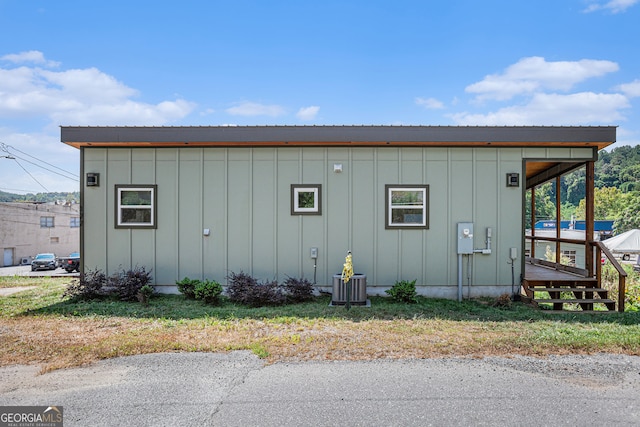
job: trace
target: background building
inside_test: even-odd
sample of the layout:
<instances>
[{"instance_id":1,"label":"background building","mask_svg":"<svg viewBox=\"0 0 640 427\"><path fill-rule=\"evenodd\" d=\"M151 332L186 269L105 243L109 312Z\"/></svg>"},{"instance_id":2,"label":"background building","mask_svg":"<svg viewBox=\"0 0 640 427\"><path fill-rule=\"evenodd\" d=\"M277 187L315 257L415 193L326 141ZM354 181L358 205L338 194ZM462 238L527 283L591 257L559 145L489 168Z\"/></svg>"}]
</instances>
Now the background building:
<instances>
[{"instance_id":1,"label":"background building","mask_svg":"<svg viewBox=\"0 0 640 427\"><path fill-rule=\"evenodd\" d=\"M3 252L2 265L7 266L30 263L32 257L39 253L47 252L54 253L58 256L65 256L80 249L80 208L78 204L64 203L59 204L47 203L10 203L2 202L0 206L0 248Z\"/></svg>"}]
</instances>

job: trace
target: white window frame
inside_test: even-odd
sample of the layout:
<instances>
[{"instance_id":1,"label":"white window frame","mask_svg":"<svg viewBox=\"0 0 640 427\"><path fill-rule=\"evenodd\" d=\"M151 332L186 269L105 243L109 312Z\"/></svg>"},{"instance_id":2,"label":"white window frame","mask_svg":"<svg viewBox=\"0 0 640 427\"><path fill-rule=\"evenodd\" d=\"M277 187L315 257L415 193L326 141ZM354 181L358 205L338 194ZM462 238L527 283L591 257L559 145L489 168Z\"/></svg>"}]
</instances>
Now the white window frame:
<instances>
[{"instance_id":1,"label":"white window frame","mask_svg":"<svg viewBox=\"0 0 640 427\"><path fill-rule=\"evenodd\" d=\"M79 228L80 226L80 218L78 217L71 217L70 220L70 228Z\"/></svg>"},{"instance_id":2,"label":"white window frame","mask_svg":"<svg viewBox=\"0 0 640 427\"><path fill-rule=\"evenodd\" d=\"M561 256L562 256L566 257L569 261L569 265L572 266L576 266L577 255L577 251L575 250L561 250Z\"/></svg>"},{"instance_id":3,"label":"white window frame","mask_svg":"<svg viewBox=\"0 0 640 427\"><path fill-rule=\"evenodd\" d=\"M429 229L429 185L399 185L385 185L385 228L390 229ZM400 205L394 205L392 202L394 192L399 192L401 191L422 192L422 204ZM393 222L393 212L397 209L408 209L406 208L421 210L422 222L406 222L408 223Z\"/></svg>"},{"instance_id":4,"label":"white window frame","mask_svg":"<svg viewBox=\"0 0 640 427\"><path fill-rule=\"evenodd\" d=\"M321 215L321 184L307 184L305 185L291 184L291 215ZM313 193L314 199L313 207L303 207L299 206L299 193Z\"/></svg>"},{"instance_id":5,"label":"white window frame","mask_svg":"<svg viewBox=\"0 0 640 427\"><path fill-rule=\"evenodd\" d=\"M115 185L115 214L116 228L157 228L157 221L156 217L157 207L157 185ZM146 192L150 192L151 205L122 205L121 202L123 193L129 191ZM140 222L123 222L123 209L148 209L150 212L150 221Z\"/></svg>"}]
</instances>

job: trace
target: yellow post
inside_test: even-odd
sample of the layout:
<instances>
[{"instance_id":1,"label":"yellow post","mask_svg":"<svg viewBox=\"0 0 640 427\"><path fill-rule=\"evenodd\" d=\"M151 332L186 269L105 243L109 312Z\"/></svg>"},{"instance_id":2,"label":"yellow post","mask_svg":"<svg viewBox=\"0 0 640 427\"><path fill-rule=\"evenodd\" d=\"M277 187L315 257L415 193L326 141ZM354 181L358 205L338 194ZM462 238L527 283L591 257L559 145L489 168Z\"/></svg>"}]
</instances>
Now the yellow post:
<instances>
[{"instance_id":1,"label":"yellow post","mask_svg":"<svg viewBox=\"0 0 640 427\"><path fill-rule=\"evenodd\" d=\"M353 268L351 251L348 251L343 268L342 275L341 273L341 278L343 282L347 287L346 300L346 309L348 310L350 309L351 289L351 285L349 282L353 274Z\"/></svg>"}]
</instances>

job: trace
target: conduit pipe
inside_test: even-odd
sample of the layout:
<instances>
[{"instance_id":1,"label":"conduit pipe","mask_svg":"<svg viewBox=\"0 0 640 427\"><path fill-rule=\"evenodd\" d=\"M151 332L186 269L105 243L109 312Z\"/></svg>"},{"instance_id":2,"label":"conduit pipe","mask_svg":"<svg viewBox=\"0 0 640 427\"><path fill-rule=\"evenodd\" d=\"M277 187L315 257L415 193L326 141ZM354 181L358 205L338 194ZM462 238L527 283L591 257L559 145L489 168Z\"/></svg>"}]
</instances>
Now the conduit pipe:
<instances>
[{"instance_id":1,"label":"conduit pipe","mask_svg":"<svg viewBox=\"0 0 640 427\"><path fill-rule=\"evenodd\" d=\"M462 302L463 288L463 254L458 252L458 302ZM467 253L470 255L477 253L484 255L489 255L492 253L491 246L492 230L489 226L486 230L486 247L479 249L474 249L472 253Z\"/></svg>"}]
</instances>

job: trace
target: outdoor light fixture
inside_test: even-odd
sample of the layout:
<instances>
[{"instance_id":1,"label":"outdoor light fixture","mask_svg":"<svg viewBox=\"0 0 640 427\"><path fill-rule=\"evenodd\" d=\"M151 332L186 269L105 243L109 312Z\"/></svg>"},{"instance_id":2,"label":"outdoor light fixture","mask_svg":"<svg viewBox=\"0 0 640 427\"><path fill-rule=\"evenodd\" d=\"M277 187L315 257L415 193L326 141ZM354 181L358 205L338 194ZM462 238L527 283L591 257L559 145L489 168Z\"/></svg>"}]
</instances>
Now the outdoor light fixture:
<instances>
[{"instance_id":1,"label":"outdoor light fixture","mask_svg":"<svg viewBox=\"0 0 640 427\"><path fill-rule=\"evenodd\" d=\"M333 169L334 173L341 173L343 170L343 165L339 163L337 163L333 165Z\"/></svg>"},{"instance_id":2,"label":"outdoor light fixture","mask_svg":"<svg viewBox=\"0 0 640 427\"><path fill-rule=\"evenodd\" d=\"M509 187L519 187L519 173L507 173L506 176L506 186Z\"/></svg>"},{"instance_id":3,"label":"outdoor light fixture","mask_svg":"<svg viewBox=\"0 0 640 427\"><path fill-rule=\"evenodd\" d=\"M86 186L88 187L99 186L99 173L87 173L86 176Z\"/></svg>"}]
</instances>

